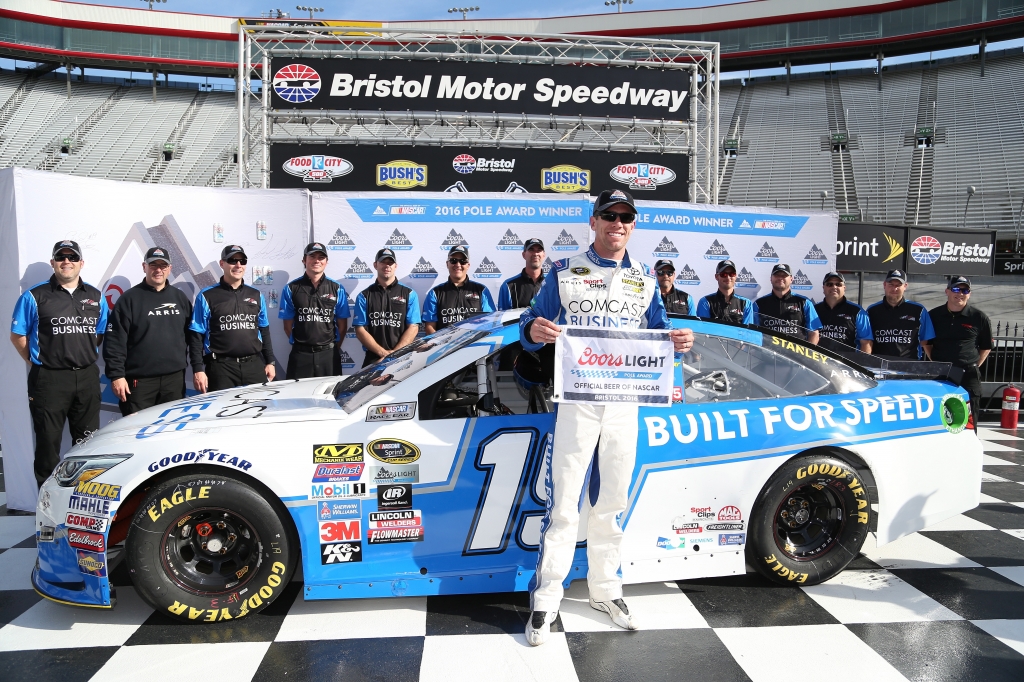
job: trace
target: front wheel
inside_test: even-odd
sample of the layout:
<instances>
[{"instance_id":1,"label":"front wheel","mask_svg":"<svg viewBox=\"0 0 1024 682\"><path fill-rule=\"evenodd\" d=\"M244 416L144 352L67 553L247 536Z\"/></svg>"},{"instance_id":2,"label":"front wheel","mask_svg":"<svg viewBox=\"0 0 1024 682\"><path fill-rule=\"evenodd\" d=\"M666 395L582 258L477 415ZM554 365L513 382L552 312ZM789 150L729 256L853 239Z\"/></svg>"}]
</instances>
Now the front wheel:
<instances>
[{"instance_id":1,"label":"front wheel","mask_svg":"<svg viewBox=\"0 0 1024 682\"><path fill-rule=\"evenodd\" d=\"M126 561L133 583L140 596L156 610L179 620L214 622L242 617L262 610L278 597L290 579L296 562L297 544L291 540L289 528L273 505L254 489L234 479L222 476L193 475L175 478L162 483L148 494L136 514L127 538Z\"/></svg>"},{"instance_id":2,"label":"front wheel","mask_svg":"<svg viewBox=\"0 0 1024 682\"><path fill-rule=\"evenodd\" d=\"M866 490L856 472L849 464L831 455L809 455L794 459L782 466L765 486L754 508L748 532L747 552L749 561L769 579L782 584L814 585L828 580L838 574L858 555L867 535L872 511Z\"/></svg>"}]
</instances>

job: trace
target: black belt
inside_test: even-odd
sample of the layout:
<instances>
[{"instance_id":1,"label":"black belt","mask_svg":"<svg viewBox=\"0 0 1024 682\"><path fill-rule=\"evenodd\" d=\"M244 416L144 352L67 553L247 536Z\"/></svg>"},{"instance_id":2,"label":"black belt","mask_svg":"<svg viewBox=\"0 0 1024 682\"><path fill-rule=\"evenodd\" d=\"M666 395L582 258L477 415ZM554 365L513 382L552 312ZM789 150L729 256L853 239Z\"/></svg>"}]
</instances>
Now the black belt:
<instances>
[{"instance_id":1,"label":"black belt","mask_svg":"<svg viewBox=\"0 0 1024 682\"><path fill-rule=\"evenodd\" d=\"M211 353L209 357L214 361L219 362L228 362L245 363L254 360L259 357L259 354L255 354L239 357L223 356L218 356L214 353Z\"/></svg>"},{"instance_id":2,"label":"black belt","mask_svg":"<svg viewBox=\"0 0 1024 682\"><path fill-rule=\"evenodd\" d=\"M50 367L43 365L37 365L50 371L79 371L93 366L94 365L80 366L55 368L57 367Z\"/></svg>"},{"instance_id":3,"label":"black belt","mask_svg":"<svg viewBox=\"0 0 1024 682\"><path fill-rule=\"evenodd\" d=\"M315 345L296 342L292 345L297 351L313 353L325 351L333 349L336 344L332 343Z\"/></svg>"}]
</instances>

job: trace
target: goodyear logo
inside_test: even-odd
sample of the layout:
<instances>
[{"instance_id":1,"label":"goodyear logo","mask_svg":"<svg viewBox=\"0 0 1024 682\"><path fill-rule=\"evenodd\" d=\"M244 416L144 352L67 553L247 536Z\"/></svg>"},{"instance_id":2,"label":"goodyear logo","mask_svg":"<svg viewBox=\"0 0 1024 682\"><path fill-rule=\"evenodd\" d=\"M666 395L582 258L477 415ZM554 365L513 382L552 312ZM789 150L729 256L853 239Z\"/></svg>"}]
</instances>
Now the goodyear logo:
<instances>
[{"instance_id":1,"label":"goodyear logo","mask_svg":"<svg viewBox=\"0 0 1024 682\"><path fill-rule=\"evenodd\" d=\"M398 189L406 189L418 186L426 186L428 167L405 160L396 160L383 164L377 164L376 169L377 173L376 184Z\"/></svg>"},{"instance_id":2,"label":"goodyear logo","mask_svg":"<svg viewBox=\"0 0 1024 682\"><path fill-rule=\"evenodd\" d=\"M121 486L104 483L100 483L93 481L84 481L78 483L75 492L77 494L97 498L111 500L118 500L120 495Z\"/></svg>"},{"instance_id":3,"label":"goodyear logo","mask_svg":"<svg viewBox=\"0 0 1024 682\"><path fill-rule=\"evenodd\" d=\"M582 169L572 165L564 164L542 169L541 189L564 193L572 193L591 190L591 171Z\"/></svg>"},{"instance_id":4,"label":"goodyear logo","mask_svg":"<svg viewBox=\"0 0 1024 682\"><path fill-rule=\"evenodd\" d=\"M362 443L349 443L345 444L323 444L314 446L314 463L323 463L327 464L336 463L346 463L363 462L363 457L364 449Z\"/></svg>"}]
</instances>

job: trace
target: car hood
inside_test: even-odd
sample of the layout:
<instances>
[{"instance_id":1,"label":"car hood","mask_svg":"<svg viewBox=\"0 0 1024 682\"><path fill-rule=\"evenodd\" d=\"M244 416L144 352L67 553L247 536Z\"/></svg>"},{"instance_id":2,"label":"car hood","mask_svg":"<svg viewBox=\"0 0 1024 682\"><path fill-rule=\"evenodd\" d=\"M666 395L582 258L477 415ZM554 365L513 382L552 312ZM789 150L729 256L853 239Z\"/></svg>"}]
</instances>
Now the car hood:
<instances>
[{"instance_id":1,"label":"car hood","mask_svg":"<svg viewBox=\"0 0 1024 682\"><path fill-rule=\"evenodd\" d=\"M162 404L116 420L100 429L85 445L94 445L98 442L114 438L146 439L168 433L253 424L256 418L261 423L308 421L346 418L347 414L339 407L331 391L339 379L331 377L301 380L291 380L236 388L192 396L183 400Z\"/></svg>"}]
</instances>

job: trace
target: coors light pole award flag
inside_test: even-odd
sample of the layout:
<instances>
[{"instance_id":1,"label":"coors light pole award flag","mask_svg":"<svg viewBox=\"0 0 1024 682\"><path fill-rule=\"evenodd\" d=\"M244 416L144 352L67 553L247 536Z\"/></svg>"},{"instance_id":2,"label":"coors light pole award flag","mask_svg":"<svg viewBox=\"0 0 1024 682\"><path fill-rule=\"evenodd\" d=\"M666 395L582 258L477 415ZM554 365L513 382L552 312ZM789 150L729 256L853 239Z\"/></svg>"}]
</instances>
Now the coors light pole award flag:
<instances>
[{"instance_id":1,"label":"coors light pole award flag","mask_svg":"<svg viewBox=\"0 0 1024 682\"><path fill-rule=\"evenodd\" d=\"M672 400L674 351L668 330L635 330L571 327L564 327L555 344L555 383L553 400L557 402L599 404L633 403L648 406L671 406Z\"/></svg>"}]
</instances>

